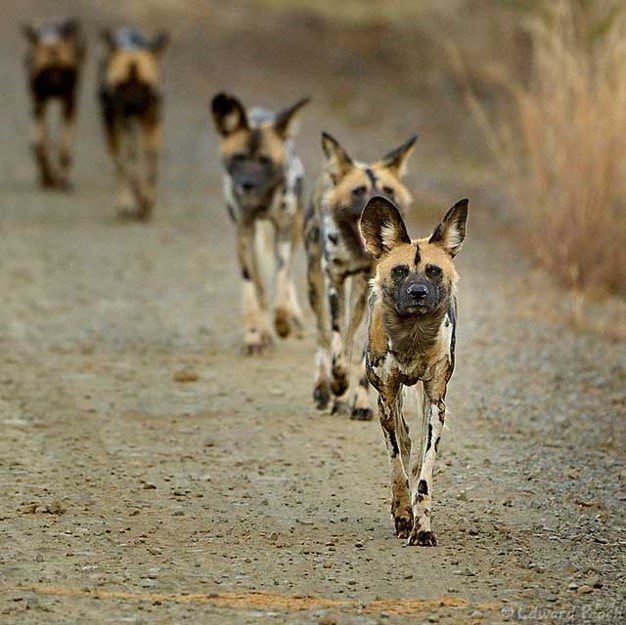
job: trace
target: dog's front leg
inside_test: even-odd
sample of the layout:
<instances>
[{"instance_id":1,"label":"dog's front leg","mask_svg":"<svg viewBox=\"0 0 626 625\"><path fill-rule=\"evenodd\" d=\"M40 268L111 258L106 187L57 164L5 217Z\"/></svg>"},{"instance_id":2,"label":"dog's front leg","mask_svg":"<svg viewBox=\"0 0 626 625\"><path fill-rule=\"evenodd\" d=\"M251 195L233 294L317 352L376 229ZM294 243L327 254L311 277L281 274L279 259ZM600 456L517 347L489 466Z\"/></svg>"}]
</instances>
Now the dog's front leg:
<instances>
[{"instance_id":1,"label":"dog's front leg","mask_svg":"<svg viewBox=\"0 0 626 625\"><path fill-rule=\"evenodd\" d=\"M302 336L302 315L291 273L293 247L294 243L293 228L293 219L289 219L287 224L276 225L276 259L277 263L275 325L277 334L282 338L286 338L294 331L297 336ZM286 203L290 200L285 198L282 203Z\"/></svg>"},{"instance_id":2,"label":"dog's front leg","mask_svg":"<svg viewBox=\"0 0 626 625\"><path fill-rule=\"evenodd\" d=\"M350 364L355 335L359 336L358 332L362 323L367 304L367 298L369 291L369 274L355 276L353 280L350 299L351 316L345 342L348 355L348 364ZM357 384L351 411L351 420L372 420L373 414L369 397L369 389L365 361L365 350L363 350L360 362L359 376Z\"/></svg>"},{"instance_id":3,"label":"dog's front leg","mask_svg":"<svg viewBox=\"0 0 626 625\"><path fill-rule=\"evenodd\" d=\"M415 522L409 540L409 544L424 546L437 546L436 536L431 529L431 513L433 472L445 419L446 408L445 403L446 384L437 380L424 383L424 417L427 428L427 433L422 452L420 469L418 478L412 483L411 498Z\"/></svg>"},{"instance_id":4,"label":"dog's front leg","mask_svg":"<svg viewBox=\"0 0 626 625\"><path fill-rule=\"evenodd\" d=\"M238 224L237 240L238 258L240 265L242 281L242 292L244 319L244 344L243 349L245 354L250 355L263 352L272 342L271 334L267 326L265 293L261 281L256 260L254 256L254 223Z\"/></svg>"},{"instance_id":5,"label":"dog's front leg","mask_svg":"<svg viewBox=\"0 0 626 625\"><path fill-rule=\"evenodd\" d=\"M49 155L49 144L45 115L47 106L45 101L36 99L33 110L34 122L34 129L33 152L39 173L40 184L44 187L52 187L55 183L55 178L50 164Z\"/></svg>"},{"instance_id":6,"label":"dog's front leg","mask_svg":"<svg viewBox=\"0 0 626 625\"><path fill-rule=\"evenodd\" d=\"M58 183L59 187L65 190L71 190L70 174L72 162L72 148L75 125L75 93L70 93L63 102L62 115L62 120L60 134L60 140L59 159L60 171Z\"/></svg>"},{"instance_id":7,"label":"dog's front leg","mask_svg":"<svg viewBox=\"0 0 626 625\"><path fill-rule=\"evenodd\" d=\"M393 388L386 389L380 392L378 403L379 417L385 440L391 472L391 482L392 496L391 511L394 521L396 535L401 538L408 538L414 524L410 496L408 476L403 461L395 425L401 420L402 400L401 386L394 384Z\"/></svg>"},{"instance_id":8,"label":"dog's front leg","mask_svg":"<svg viewBox=\"0 0 626 625\"><path fill-rule=\"evenodd\" d=\"M326 265L325 269L326 279L326 288L329 305L331 328L331 389L335 399L331 411L332 415L349 411L349 406L345 400L349 384L349 377L348 364L344 350L345 312L345 280L333 274Z\"/></svg>"},{"instance_id":9,"label":"dog's front leg","mask_svg":"<svg viewBox=\"0 0 626 625\"><path fill-rule=\"evenodd\" d=\"M151 217L152 210L155 202L159 160L162 144L162 131L158 111L153 111L140 121L140 134L142 150L145 161L145 166L146 170L145 177L140 183L138 203L138 213L140 219L147 220Z\"/></svg>"}]
</instances>

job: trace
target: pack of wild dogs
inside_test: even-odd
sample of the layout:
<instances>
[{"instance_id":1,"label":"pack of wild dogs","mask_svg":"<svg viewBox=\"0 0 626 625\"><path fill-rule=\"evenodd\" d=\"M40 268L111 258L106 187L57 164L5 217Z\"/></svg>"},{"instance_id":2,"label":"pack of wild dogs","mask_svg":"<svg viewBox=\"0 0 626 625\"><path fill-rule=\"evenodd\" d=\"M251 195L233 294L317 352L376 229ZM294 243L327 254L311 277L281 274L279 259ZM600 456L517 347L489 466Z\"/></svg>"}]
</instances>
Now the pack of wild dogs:
<instances>
[{"instance_id":1,"label":"pack of wild dogs","mask_svg":"<svg viewBox=\"0 0 626 625\"><path fill-rule=\"evenodd\" d=\"M457 309L455 257L464 242L469 200L456 201L429 236L412 240L405 224L412 198L403 180L416 136L369 164L354 159L330 133L321 133L324 166L305 211L303 193L304 169L295 147L299 116L309 101L306 97L277 112L247 107L235 96L220 92L211 99L210 110L220 141L225 206L234 225L243 301L243 347L245 354L262 354L273 342L273 337L301 336L304 324L292 272L294 249L302 237L307 261L308 297L316 320L317 348L312 399L317 409L365 421L374 417L369 397L370 384L378 391L378 415L384 435L391 472L392 512L396 534L414 545L432 546L438 544L431 527L433 471L446 416L445 393L454 368ZM118 177L118 207L121 217L149 220L155 203L163 102L160 63L169 39L165 32L149 37L134 27L102 31L103 51L98 87L105 141ZM24 32L29 44L27 63L35 127L33 151L41 186L62 189L71 188L71 152L78 86L85 55L85 38L76 19L39 27L26 26ZM423 423L420 448L412 451L412 440L403 411L404 388L415 387ZM53 163L46 128L46 110L53 99L61 102L61 121L57 163ZM274 301L270 306L262 275L269 254L274 268ZM273 236L271 248L256 243L261 222L270 223ZM359 344L360 328L367 312L366 340ZM351 357L356 343L358 368Z\"/></svg>"}]
</instances>

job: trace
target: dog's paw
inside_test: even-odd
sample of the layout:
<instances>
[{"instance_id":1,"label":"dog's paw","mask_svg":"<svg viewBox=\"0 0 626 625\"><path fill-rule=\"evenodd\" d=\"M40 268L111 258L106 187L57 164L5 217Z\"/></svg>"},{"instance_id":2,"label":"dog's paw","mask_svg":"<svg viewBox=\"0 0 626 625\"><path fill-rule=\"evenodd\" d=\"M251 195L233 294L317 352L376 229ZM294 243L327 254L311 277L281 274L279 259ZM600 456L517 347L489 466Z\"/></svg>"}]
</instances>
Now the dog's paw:
<instances>
[{"instance_id":1,"label":"dog's paw","mask_svg":"<svg viewBox=\"0 0 626 625\"><path fill-rule=\"evenodd\" d=\"M331 410L331 415L347 415L351 413L351 408L349 403L345 401L335 398Z\"/></svg>"},{"instance_id":2,"label":"dog's paw","mask_svg":"<svg viewBox=\"0 0 626 625\"><path fill-rule=\"evenodd\" d=\"M243 355L248 356L262 355L268 351L273 345L273 340L271 334L264 330L259 330L255 328L250 328L246 330L246 334L242 351Z\"/></svg>"},{"instance_id":3,"label":"dog's paw","mask_svg":"<svg viewBox=\"0 0 626 625\"><path fill-rule=\"evenodd\" d=\"M435 534L431 531L423 531L418 528L413 528L412 532L408 538L408 544L414 546L437 546L437 539Z\"/></svg>"},{"instance_id":4,"label":"dog's paw","mask_svg":"<svg viewBox=\"0 0 626 625\"><path fill-rule=\"evenodd\" d=\"M274 323L277 335L281 338L287 338L291 334L292 330L292 323L291 316L288 310L284 308L277 308L275 314L275 319Z\"/></svg>"},{"instance_id":5,"label":"dog's paw","mask_svg":"<svg viewBox=\"0 0 626 625\"><path fill-rule=\"evenodd\" d=\"M332 374L331 389L333 393L337 398L345 394L348 388L349 384L348 376L346 372L342 369L337 368L333 367Z\"/></svg>"},{"instance_id":6,"label":"dog's paw","mask_svg":"<svg viewBox=\"0 0 626 625\"><path fill-rule=\"evenodd\" d=\"M351 420L362 421L369 421L373 419L373 410L369 407L361 407L353 406L350 416Z\"/></svg>"},{"instance_id":7,"label":"dog's paw","mask_svg":"<svg viewBox=\"0 0 626 625\"><path fill-rule=\"evenodd\" d=\"M69 192L73 191L73 184L67 174L63 173L58 175L55 180L54 185L57 190L65 192Z\"/></svg>"},{"instance_id":8,"label":"dog's paw","mask_svg":"<svg viewBox=\"0 0 626 625\"><path fill-rule=\"evenodd\" d=\"M313 390L313 399L316 409L322 411L327 409L330 402L331 397L330 384L326 381L318 381L315 386Z\"/></svg>"},{"instance_id":9,"label":"dog's paw","mask_svg":"<svg viewBox=\"0 0 626 625\"><path fill-rule=\"evenodd\" d=\"M400 538L405 539L409 537L411 533L413 526L413 516L406 511L402 515L398 514L394 515L394 523L396 536Z\"/></svg>"},{"instance_id":10,"label":"dog's paw","mask_svg":"<svg viewBox=\"0 0 626 625\"><path fill-rule=\"evenodd\" d=\"M146 222L150 220L152 213L153 204L151 200L145 197L141 197L138 201L138 207L137 211L136 216L138 220Z\"/></svg>"}]
</instances>

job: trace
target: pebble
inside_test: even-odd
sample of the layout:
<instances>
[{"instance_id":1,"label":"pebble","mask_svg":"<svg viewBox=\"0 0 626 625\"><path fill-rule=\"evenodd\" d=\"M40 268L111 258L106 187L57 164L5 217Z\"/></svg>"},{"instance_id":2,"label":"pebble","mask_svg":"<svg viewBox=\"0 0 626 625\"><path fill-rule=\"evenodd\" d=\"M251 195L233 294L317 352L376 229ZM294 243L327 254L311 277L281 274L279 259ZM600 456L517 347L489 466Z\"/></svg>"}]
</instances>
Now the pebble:
<instances>
[{"instance_id":1,"label":"pebble","mask_svg":"<svg viewBox=\"0 0 626 625\"><path fill-rule=\"evenodd\" d=\"M272 531L269 537L269 538L271 542L275 542L277 541L279 536L277 532L276 531Z\"/></svg>"},{"instance_id":2,"label":"pebble","mask_svg":"<svg viewBox=\"0 0 626 625\"><path fill-rule=\"evenodd\" d=\"M576 591L578 595L587 594L592 593L594 590L592 586L586 585L582 585Z\"/></svg>"}]
</instances>

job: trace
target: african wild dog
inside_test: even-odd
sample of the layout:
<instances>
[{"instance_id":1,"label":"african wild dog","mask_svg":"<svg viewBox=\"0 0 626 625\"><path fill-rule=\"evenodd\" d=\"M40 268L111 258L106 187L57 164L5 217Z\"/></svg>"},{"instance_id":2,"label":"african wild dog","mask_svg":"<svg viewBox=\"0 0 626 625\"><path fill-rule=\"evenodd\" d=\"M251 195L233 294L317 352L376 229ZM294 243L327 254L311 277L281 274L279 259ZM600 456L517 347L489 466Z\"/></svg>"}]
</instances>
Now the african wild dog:
<instances>
[{"instance_id":1,"label":"african wild dog","mask_svg":"<svg viewBox=\"0 0 626 625\"><path fill-rule=\"evenodd\" d=\"M75 122L78 86L85 54L85 44L78 19L68 19L63 21L46 25L39 28L27 24L23 28L24 34L30 44L26 57L26 63L33 106L34 128L34 138L33 149L41 186L51 188L70 189L70 171L72 159L71 153ZM51 164L50 149L46 124L46 111L50 102L56 100L60 101L62 119L59 144L59 164L58 169Z\"/></svg>"},{"instance_id":2,"label":"african wild dog","mask_svg":"<svg viewBox=\"0 0 626 625\"><path fill-rule=\"evenodd\" d=\"M120 217L133 217L146 221L150 218L155 200L159 156L162 142L161 113L163 99L160 76L160 63L161 57L169 42L169 34L160 32L150 39L135 28L124 27L113 31L108 29L101 32L107 51L100 68L99 87L99 96L108 150L115 164L119 187L118 205Z\"/></svg>"},{"instance_id":3,"label":"african wild dog","mask_svg":"<svg viewBox=\"0 0 626 625\"><path fill-rule=\"evenodd\" d=\"M460 200L451 208L429 238L411 241L401 215L395 205L385 198L375 197L364 207L360 228L368 250L376 260L376 269L369 301L369 317L366 361L368 380L379 392L378 409L387 448L391 471L392 502L391 511L394 518L396 534L414 545L434 546L438 543L431 529L431 511L433 470L446 414L445 400L447 384L454 370L457 315L456 286L458 277L453 259L460 250L465 237L468 208L468 199ZM425 443L411 464L411 437L402 410L403 388L417 385L421 392Z\"/></svg>"},{"instance_id":4,"label":"african wild dog","mask_svg":"<svg viewBox=\"0 0 626 625\"><path fill-rule=\"evenodd\" d=\"M259 268L264 264L264 250L255 247L255 236L261 220L271 222L274 233L274 251L276 258L276 299L274 324L277 334L282 338L301 333L302 316L291 274L292 253L299 236L302 208L303 165L295 152L296 121L301 108L310 100L306 98L275 114L264 109L255 108L248 110L234 97L220 92L212 99L211 108L216 129L222 138L221 153L224 169L224 192L227 209L237 228L237 250L241 272L245 330L244 339L244 350L246 354L260 353L271 344L272 335L267 318L266 295Z\"/></svg>"},{"instance_id":5,"label":"african wild dog","mask_svg":"<svg viewBox=\"0 0 626 625\"><path fill-rule=\"evenodd\" d=\"M366 306L369 280L372 274L373 259L364 247L358 228L358 222L365 202L374 195L383 195L397 202L403 209L407 209L411 201L411 196L402 181L407 161L416 140L415 136L373 164L365 164L354 161L332 136L322 132L322 145L326 160L323 174L318 182L305 218L304 237L307 256L307 271L309 300L316 317L318 349L313 397L316 407L321 410L327 409L332 394L334 398L332 414L351 410L351 419L370 420L373 414L369 401L367 380L363 360L359 381L352 405L348 405L351 353L355 335L361 324ZM348 307L348 324L346 329L346 281L352 277Z\"/></svg>"}]
</instances>

